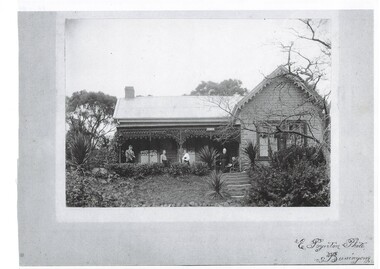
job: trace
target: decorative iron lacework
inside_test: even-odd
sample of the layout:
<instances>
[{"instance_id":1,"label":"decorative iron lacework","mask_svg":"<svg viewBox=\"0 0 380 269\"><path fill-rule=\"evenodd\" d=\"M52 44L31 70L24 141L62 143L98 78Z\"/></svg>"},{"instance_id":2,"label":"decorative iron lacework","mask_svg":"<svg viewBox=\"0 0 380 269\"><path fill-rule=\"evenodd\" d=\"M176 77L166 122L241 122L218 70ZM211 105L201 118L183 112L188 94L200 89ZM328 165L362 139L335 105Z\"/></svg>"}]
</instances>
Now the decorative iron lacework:
<instances>
[{"instance_id":1,"label":"decorative iron lacework","mask_svg":"<svg viewBox=\"0 0 380 269\"><path fill-rule=\"evenodd\" d=\"M223 129L217 128L209 132L206 128L174 128L172 129L138 129L140 130L134 129L120 129L117 131L118 143L122 143L124 141L128 139L156 139L171 138L175 140L180 145L184 143L188 138L205 137L212 139L216 139L222 135ZM236 134L240 131L236 128Z\"/></svg>"}]
</instances>

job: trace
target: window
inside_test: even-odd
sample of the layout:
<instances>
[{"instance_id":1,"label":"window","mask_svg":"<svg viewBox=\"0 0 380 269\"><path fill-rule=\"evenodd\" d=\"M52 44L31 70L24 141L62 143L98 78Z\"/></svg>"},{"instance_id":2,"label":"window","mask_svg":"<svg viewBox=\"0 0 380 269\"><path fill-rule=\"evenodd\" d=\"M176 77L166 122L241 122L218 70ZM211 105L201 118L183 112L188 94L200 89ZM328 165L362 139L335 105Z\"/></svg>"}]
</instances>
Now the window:
<instances>
[{"instance_id":1,"label":"window","mask_svg":"<svg viewBox=\"0 0 380 269\"><path fill-rule=\"evenodd\" d=\"M276 126L280 123L274 121L269 123L271 124L266 123L265 126L260 126L257 135L258 148L259 154L259 158L264 159L268 159L271 153L284 149L291 146L291 145L306 146L306 138L300 135L296 133L306 134L306 126L305 122L301 121L287 121L286 123L282 123L281 128L282 130L291 131L297 132L298 133L276 132Z\"/></svg>"}]
</instances>

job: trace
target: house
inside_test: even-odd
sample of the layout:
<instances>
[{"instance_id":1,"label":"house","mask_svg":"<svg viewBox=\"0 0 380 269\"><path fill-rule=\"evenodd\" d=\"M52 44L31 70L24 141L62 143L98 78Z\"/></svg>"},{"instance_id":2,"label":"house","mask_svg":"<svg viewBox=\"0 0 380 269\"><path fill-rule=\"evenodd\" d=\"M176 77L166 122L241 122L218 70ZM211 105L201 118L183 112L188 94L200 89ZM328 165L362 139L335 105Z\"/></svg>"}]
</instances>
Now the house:
<instances>
[{"instance_id":1,"label":"house","mask_svg":"<svg viewBox=\"0 0 380 269\"><path fill-rule=\"evenodd\" d=\"M323 115L322 98L317 92L298 77L291 75L285 67L280 66L244 97L238 96L159 96L135 97L134 87L125 87L125 98L118 99L114 113L114 117L117 123L117 135L120 143L119 154L120 163L125 161L124 153L128 145L132 145L137 156L137 163L159 162L159 156L165 148L169 160L173 162L180 161L184 149L188 150L192 161L200 161L197 153L205 145L212 146L220 151L224 148L228 149L229 156L239 156L243 167L250 163L243 151L250 141L258 147L258 161L268 161L271 153L294 144L303 145L310 145L322 140L323 132L322 119Z\"/></svg>"}]
</instances>

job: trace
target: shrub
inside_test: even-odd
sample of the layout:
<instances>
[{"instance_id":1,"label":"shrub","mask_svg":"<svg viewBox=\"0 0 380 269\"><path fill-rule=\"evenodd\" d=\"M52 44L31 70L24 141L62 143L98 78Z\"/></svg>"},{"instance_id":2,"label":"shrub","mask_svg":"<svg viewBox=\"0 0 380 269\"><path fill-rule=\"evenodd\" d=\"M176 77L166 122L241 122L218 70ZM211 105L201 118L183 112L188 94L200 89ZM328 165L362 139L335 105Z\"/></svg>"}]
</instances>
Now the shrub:
<instances>
[{"instance_id":1,"label":"shrub","mask_svg":"<svg viewBox=\"0 0 380 269\"><path fill-rule=\"evenodd\" d=\"M162 163L140 164L127 163L117 164L105 164L106 169L119 175L119 176L133 178L143 178L147 176L151 176L160 175L167 173L173 176L179 176L183 175L192 174L199 176L208 175L209 171L208 165L202 162L196 162L189 166L188 164L180 163L172 163L167 169Z\"/></svg>"},{"instance_id":2,"label":"shrub","mask_svg":"<svg viewBox=\"0 0 380 269\"><path fill-rule=\"evenodd\" d=\"M269 166L257 166L256 171L251 171L252 183L252 187L249 193L248 203L258 206L329 206L330 202L330 179L326 165L323 160L323 156L319 155L317 149L309 148L293 147L276 152Z\"/></svg>"},{"instance_id":3,"label":"shrub","mask_svg":"<svg viewBox=\"0 0 380 269\"><path fill-rule=\"evenodd\" d=\"M219 154L217 150L211 147L205 146L199 150L199 158L200 158L202 162L206 163L208 165L209 169L212 169L214 165L216 160L219 156Z\"/></svg>"},{"instance_id":4,"label":"shrub","mask_svg":"<svg viewBox=\"0 0 380 269\"><path fill-rule=\"evenodd\" d=\"M207 175L210 171L209 167L206 163L202 162L196 162L191 165L191 174L197 175L198 176L202 176Z\"/></svg>"},{"instance_id":5,"label":"shrub","mask_svg":"<svg viewBox=\"0 0 380 269\"><path fill-rule=\"evenodd\" d=\"M117 152L113 147L109 146L105 147L102 147L98 149L93 150L89 159L88 162L90 169L95 168L104 167L108 164L113 163L117 163L118 161L118 157Z\"/></svg>"},{"instance_id":6,"label":"shrub","mask_svg":"<svg viewBox=\"0 0 380 269\"><path fill-rule=\"evenodd\" d=\"M254 169L255 165L255 161L257 156L257 150L258 148L256 144L254 147L252 142L248 142L250 143L244 148L243 147L243 152L247 155L250 160L250 164L252 169Z\"/></svg>"},{"instance_id":7,"label":"shrub","mask_svg":"<svg viewBox=\"0 0 380 269\"><path fill-rule=\"evenodd\" d=\"M308 160L312 165L317 166L325 164L325 160L323 156L322 152L315 147L304 147L293 145L291 147L278 151L272 154L271 161L271 166L276 167L287 170L293 168L295 164L296 164L303 160Z\"/></svg>"},{"instance_id":8,"label":"shrub","mask_svg":"<svg viewBox=\"0 0 380 269\"><path fill-rule=\"evenodd\" d=\"M95 178L88 175L84 176L76 171L66 172L66 205L69 207L93 207L128 206L131 202L127 193L133 193L133 183L129 181L116 179L118 183L114 191L110 192L105 191L104 188L107 188L107 184L105 184Z\"/></svg>"},{"instance_id":9,"label":"shrub","mask_svg":"<svg viewBox=\"0 0 380 269\"><path fill-rule=\"evenodd\" d=\"M90 156L91 150L91 143L89 138L83 134L81 133L76 133L70 142L69 147L71 159L71 163L76 166L80 166L85 164Z\"/></svg>"},{"instance_id":10,"label":"shrub","mask_svg":"<svg viewBox=\"0 0 380 269\"><path fill-rule=\"evenodd\" d=\"M211 190L211 191L206 194L210 195L213 198L217 198L219 197L224 198L226 195L227 194L226 189L226 180L223 180L222 177L222 173L214 171L212 171L212 172L208 181L209 182L207 182Z\"/></svg>"},{"instance_id":11,"label":"shrub","mask_svg":"<svg viewBox=\"0 0 380 269\"><path fill-rule=\"evenodd\" d=\"M133 177L135 174L136 168L135 170L135 165L131 163L123 163L121 164L110 164L106 165L106 169L114 172L120 176L125 177Z\"/></svg>"},{"instance_id":12,"label":"shrub","mask_svg":"<svg viewBox=\"0 0 380 269\"><path fill-rule=\"evenodd\" d=\"M159 163L145 164L121 163L123 164L110 164L106 165L106 168L110 171L112 171L119 175L123 177L140 178L146 177L147 176L151 176L163 174L165 172L165 168L163 164Z\"/></svg>"},{"instance_id":13,"label":"shrub","mask_svg":"<svg viewBox=\"0 0 380 269\"><path fill-rule=\"evenodd\" d=\"M175 176L177 176L189 174L191 173L191 168L188 164L182 163L172 163L169 168L168 171L169 174Z\"/></svg>"}]
</instances>

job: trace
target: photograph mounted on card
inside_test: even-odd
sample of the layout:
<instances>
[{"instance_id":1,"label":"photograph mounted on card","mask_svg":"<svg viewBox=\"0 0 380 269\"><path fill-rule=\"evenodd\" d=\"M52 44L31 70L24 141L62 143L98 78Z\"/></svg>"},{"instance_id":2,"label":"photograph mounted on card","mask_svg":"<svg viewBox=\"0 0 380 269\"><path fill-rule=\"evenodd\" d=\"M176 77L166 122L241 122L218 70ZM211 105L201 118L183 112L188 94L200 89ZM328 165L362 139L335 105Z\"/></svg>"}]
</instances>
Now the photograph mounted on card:
<instances>
[{"instance_id":1,"label":"photograph mounted on card","mask_svg":"<svg viewBox=\"0 0 380 269\"><path fill-rule=\"evenodd\" d=\"M267 11L78 12L19 12L20 54L20 167L19 190L20 265L152 265L373 264L373 135L373 28L371 11ZM195 255L185 255L191 248ZM218 249L210 242L217 242Z\"/></svg>"}]
</instances>

